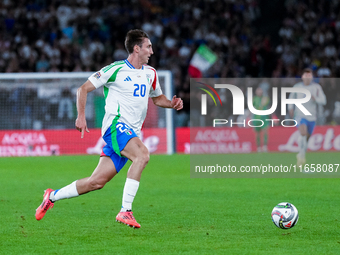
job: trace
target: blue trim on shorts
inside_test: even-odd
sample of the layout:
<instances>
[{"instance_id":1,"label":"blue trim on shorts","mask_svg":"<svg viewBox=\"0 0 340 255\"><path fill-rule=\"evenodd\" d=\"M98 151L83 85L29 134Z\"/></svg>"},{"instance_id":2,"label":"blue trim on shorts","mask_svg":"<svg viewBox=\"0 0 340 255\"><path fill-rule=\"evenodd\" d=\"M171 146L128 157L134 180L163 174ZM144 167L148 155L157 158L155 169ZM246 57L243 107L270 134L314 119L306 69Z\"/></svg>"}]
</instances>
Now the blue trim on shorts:
<instances>
[{"instance_id":1,"label":"blue trim on shorts","mask_svg":"<svg viewBox=\"0 0 340 255\"><path fill-rule=\"evenodd\" d=\"M312 135L313 132L315 127L316 123L315 121L309 121L304 118L301 118L299 122L298 123L297 127L298 127L303 124L307 126L307 131L309 135Z\"/></svg>"},{"instance_id":2,"label":"blue trim on shorts","mask_svg":"<svg viewBox=\"0 0 340 255\"><path fill-rule=\"evenodd\" d=\"M116 169L117 173L124 167L128 160L128 158L119 155L115 152L112 144L111 127L112 126L110 126L105 133L103 137L104 141L106 142L106 144L103 148L103 152L105 155L110 157L114 164ZM133 137L137 137L136 133L126 124L121 122L117 122L119 123L116 123L116 138L119 148L121 152L125 147L129 140L133 138Z\"/></svg>"}]
</instances>

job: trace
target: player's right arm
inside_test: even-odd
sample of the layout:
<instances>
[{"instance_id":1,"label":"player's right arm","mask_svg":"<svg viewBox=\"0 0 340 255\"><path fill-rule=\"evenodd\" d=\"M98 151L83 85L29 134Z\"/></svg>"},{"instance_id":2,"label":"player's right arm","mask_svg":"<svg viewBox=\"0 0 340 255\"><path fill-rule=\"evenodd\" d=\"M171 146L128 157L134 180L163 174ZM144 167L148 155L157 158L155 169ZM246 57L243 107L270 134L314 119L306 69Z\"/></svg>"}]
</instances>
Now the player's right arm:
<instances>
[{"instance_id":1,"label":"player's right arm","mask_svg":"<svg viewBox=\"0 0 340 255\"><path fill-rule=\"evenodd\" d=\"M322 105L326 105L327 102L326 97L321 86L321 85L318 84L317 86L316 95L312 95L316 103Z\"/></svg>"},{"instance_id":2,"label":"player's right arm","mask_svg":"<svg viewBox=\"0 0 340 255\"><path fill-rule=\"evenodd\" d=\"M292 104L288 104L288 112L290 117L293 118L294 118L294 105ZM294 92L292 92L291 94L290 92L289 99L293 99L297 98L297 94ZM292 87L296 87L299 85L297 84L296 84Z\"/></svg>"},{"instance_id":3,"label":"player's right arm","mask_svg":"<svg viewBox=\"0 0 340 255\"><path fill-rule=\"evenodd\" d=\"M78 88L77 93L77 105L76 103L77 108L78 116L75 123L76 129L80 131L81 133L81 138L85 137L84 136L84 131L89 132L86 121L85 114L85 109L87 98L87 94L97 88L92 84L90 80L87 80L82 86Z\"/></svg>"}]
</instances>

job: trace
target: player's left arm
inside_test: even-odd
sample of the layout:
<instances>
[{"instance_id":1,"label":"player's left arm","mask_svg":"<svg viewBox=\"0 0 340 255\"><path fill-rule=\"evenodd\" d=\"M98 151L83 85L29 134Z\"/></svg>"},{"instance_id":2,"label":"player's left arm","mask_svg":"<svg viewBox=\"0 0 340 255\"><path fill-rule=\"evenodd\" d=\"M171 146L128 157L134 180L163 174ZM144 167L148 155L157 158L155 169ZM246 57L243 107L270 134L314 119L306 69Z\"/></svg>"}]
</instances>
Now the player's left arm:
<instances>
[{"instance_id":1,"label":"player's left arm","mask_svg":"<svg viewBox=\"0 0 340 255\"><path fill-rule=\"evenodd\" d=\"M172 108L177 110L181 110L183 107L183 102L181 98L177 98L175 94L170 102L169 98L168 100L164 94L161 95L156 97L152 97L153 103L158 106L164 108Z\"/></svg>"},{"instance_id":2,"label":"player's left arm","mask_svg":"<svg viewBox=\"0 0 340 255\"><path fill-rule=\"evenodd\" d=\"M154 78L152 82L152 86L150 88L150 93L149 95L152 99L154 104L157 106L164 108L172 108L176 110L181 110L183 107L183 102L181 98L177 98L176 95L170 100L163 94L161 89L160 86L157 72L152 68L154 72Z\"/></svg>"},{"instance_id":3,"label":"player's left arm","mask_svg":"<svg viewBox=\"0 0 340 255\"><path fill-rule=\"evenodd\" d=\"M319 104L324 105L327 103L326 97L321 86L320 85L317 87L316 94L314 97L315 102Z\"/></svg>"}]
</instances>

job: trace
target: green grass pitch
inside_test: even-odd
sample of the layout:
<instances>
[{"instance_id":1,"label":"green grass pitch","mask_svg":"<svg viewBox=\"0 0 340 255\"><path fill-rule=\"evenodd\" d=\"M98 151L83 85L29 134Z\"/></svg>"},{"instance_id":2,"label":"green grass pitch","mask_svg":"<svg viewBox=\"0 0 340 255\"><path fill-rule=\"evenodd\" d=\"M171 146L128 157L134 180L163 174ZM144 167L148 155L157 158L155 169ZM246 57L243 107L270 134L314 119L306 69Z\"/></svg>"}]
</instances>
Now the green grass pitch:
<instances>
[{"instance_id":1,"label":"green grass pitch","mask_svg":"<svg viewBox=\"0 0 340 255\"><path fill-rule=\"evenodd\" d=\"M56 202L54 208L39 222L34 219L35 210L41 202L44 189L49 188L57 189L83 177L90 175L98 161L98 156L70 156L7 158L0 158L0 213L1 217L0 230L0 254L340 254L340 233L339 229L340 215L340 190L339 179L302 178L190 178L190 157L186 155L152 155L149 163L142 176L141 184L133 205L134 215L141 225L141 229L133 229L115 222L115 217L120 209L122 193L128 166L101 190L75 198ZM289 230L282 230L274 226L270 216L271 210L277 203L287 201L293 203L299 211L299 221L295 227ZM339 153L308 153L307 160L314 158L329 158L339 161ZM276 157L285 157L288 161L295 162L295 154L285 153L267 153L268 162L274 161ZM259 154L238 155L232 157L251 164Z\"/></svg>"}]
</instances>

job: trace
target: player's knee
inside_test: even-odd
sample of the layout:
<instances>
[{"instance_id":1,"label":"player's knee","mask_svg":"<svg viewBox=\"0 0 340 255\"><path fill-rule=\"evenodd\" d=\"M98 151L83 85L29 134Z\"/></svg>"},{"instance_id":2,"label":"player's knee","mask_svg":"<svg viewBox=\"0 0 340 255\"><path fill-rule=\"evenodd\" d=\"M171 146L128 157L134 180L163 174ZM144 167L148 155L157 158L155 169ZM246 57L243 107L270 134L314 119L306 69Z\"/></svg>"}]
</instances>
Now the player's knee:
<instances>
[{"instance_id":1,"label":"player's knee","mask_svg":"<svg viewBox=\"0 0 340 255\"><path fill-rule=\"evenodd\" d=\"M143 165L147 165L148 161L149 163L150 157L149 152L147 149L145 150L139 155L138 159Z\"/></svg>"},{"instance_id":2,"label":"player's knee","mask_svg":"<svg viewBox=\"0 0 340 255\"><path fill-rule=\"evenodd\" d=\"M141 154L140 159L142 163L146 165L149 161L150 159L150 157L149 152L145 152Z\"/></svg>"},{"instance_id":3,"label":"player's knee","mask_svg":"<svg viewBox=\"0 0 340 255\"><path fill-rule=\"evenodd\" d=\"M306 136L308 134L307 129L308 128L304 125L300 125L302 126L299 126L299 130L301 135L304 136Z\"/></svg>"},{"instance_id":4,"label":"player's knee","mask_svg":"<svg viewBox=\"0 0 340 255\"><path fill-rule=\"evenodd\" d=\"M307 131L303 130L301 130L300 133L302 136L307 136Z\"/></svg>"}]
</instances>

